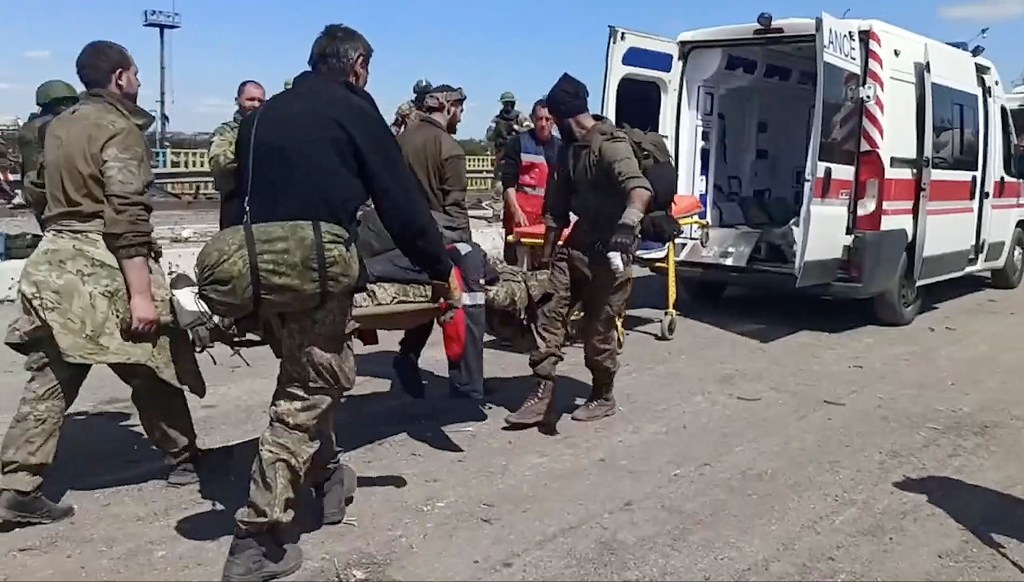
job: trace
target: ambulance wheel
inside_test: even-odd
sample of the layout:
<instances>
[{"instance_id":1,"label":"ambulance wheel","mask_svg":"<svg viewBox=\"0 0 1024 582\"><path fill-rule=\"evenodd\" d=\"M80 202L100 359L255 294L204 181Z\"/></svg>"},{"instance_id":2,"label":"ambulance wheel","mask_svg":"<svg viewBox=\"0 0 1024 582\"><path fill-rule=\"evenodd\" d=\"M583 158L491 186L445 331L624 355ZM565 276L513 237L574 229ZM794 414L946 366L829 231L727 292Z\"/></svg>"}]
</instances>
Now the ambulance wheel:
<instances>
[{"instance_id":1,"label":"ambulance wheel","mask_svg":"<svg viewBox=\"0 0 1024 582\"><path fill-rule=\"evenodd\" d=\"M1015 289L1020 285L1024 274L1024 231L1019 227L1014 230L1009 251L1004 264L1001 268L992 272L991 277L992 286L999 289Z\"/></svg>"},{"instance_id":2,"label":"ambulance wheel","mask_svg":"<svg viewBox=\"0 0 1024 582\"><path fill-rule=\"evenodd\" d=\"M664 314L661 321L659 338L666 341L671 340L674 336L676 329L676 319L675 315Z\"/></svg>"},{"instance_id":3,"label":"ambulance wheel","mask_svg":"<svg viewBox=\"0 0 1024 582\"><path fill-rule=\"evenodd\" d=\"M907 266L908 262L908 254L904 253L900 261L898 271L899 275L897 283L889 290L873 298L873 306L876 319L883 325L895 327L909 325L916 317L920 311L922 301L920 292Z\"/></svg>"},{"instance_id":4,"label":"ambulance wheel","mask_svg":"<svg viewBox=\"0 0 1024 582\"><path fill-rule=\"evenodd\" d=\"M689 299L698 304L710 304L719 301L724 295L727 289L727 284L723 282L694 279L684 280L680 281L680 286Z\"/></svg>"}]
</instances>

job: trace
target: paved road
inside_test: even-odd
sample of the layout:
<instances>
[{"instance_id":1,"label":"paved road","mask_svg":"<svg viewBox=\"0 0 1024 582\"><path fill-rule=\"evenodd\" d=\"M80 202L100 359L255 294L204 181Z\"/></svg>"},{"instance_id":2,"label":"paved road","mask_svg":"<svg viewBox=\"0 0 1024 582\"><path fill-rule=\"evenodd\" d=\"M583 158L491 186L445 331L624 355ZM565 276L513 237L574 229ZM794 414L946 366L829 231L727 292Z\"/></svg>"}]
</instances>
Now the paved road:
<instances>
[{"instance_id":1,"label":"paved road","mask_svg":"<svg viewBox=\"0 0 1024 582\"><path fill-rule=\"evenodd\" d=\"M353 511L359 524L314 530L302 537L308 561L296 579L825 579L1019 579L1024 561L1024 512L1021 449L1020 331L1024 293L990 291L984 278L954 282L936 289L937 304L908 329L885 329L867 325L861 304L738 294L713 310L692 311L671 344L653 338L662 282L652 275L639 281L618 389L620 414L598 424L580 425L563 418L556 436L502 430L501 418L531 388L525 357L489 348L486 361L497 407L488 414L447 401L439 345L424 364L432 373L431 400L416 403L387 392L392 336L379 347L359 349L360 384L345 404L336 429L362 479ZM206 366L211 394L193 404L204 447L215 448L216 470L204 475L202 486L168 491L160 481L159 457L141 436L126 391L107 370L95 369L68 420L60 456L48 487L78 507L77 516L66 523L0 534L0 579L210 579L219 576L234 512L244 497L254 437L263 426L274 370L269 354L255 349L246 354L252 368L219 350ZM559 386L565 411L587 391L581 351L571 347ZM0 365L5 396L0 401L0 425L9 422L25 374L8 351Z\"/></svg>"}]
</instances>

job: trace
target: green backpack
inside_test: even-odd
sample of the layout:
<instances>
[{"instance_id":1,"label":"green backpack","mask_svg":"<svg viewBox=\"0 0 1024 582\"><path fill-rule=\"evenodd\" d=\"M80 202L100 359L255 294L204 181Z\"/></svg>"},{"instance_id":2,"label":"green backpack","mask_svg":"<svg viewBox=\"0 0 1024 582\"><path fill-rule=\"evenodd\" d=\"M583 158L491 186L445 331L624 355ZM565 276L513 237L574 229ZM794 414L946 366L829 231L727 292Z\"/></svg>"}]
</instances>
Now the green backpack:
<instances>
[{"instance_id":1,"label":"green backpack","mask_svg":"<svg viewBox=\"0 0 1024 582\"><path fill-rule=\"evenodd\" d=\"M681 230L677 220L672 215L672 207L677 189L678 173L666 142L661 135L653 131L645 131L622 124L617 127L627 138L631 145L641 171L651 184L653 195L641 224L640 234L643 239L656 242L667 243L675 239Z\"/></svg>"}]
</instances>

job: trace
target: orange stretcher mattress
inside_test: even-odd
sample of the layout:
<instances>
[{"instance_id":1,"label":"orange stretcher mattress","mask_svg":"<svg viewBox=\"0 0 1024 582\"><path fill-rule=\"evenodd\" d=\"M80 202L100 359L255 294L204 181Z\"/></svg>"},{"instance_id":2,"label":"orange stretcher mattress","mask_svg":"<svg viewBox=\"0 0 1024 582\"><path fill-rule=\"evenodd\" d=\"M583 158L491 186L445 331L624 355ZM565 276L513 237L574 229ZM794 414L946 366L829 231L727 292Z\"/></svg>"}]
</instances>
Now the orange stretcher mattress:
<instances>
[{"instance_id":1,"label":"orange stretcher mattress","mask_svg":"<svg viewBox=\"0 0 1024 582\"><path fill-rule=\"evenodd\" d=\"M686 218L698 214L703 208L698 197L690 195L678 195L674 197L672 208L672 213L675 218L680 219ZM522 227L518 227L513 230L513 236L519 240L543 240L544 233L546 228L544 224L538 224ZM571 226L563 232L562 241L568 236L572 229Z\"/></svg>"}]
</instances>

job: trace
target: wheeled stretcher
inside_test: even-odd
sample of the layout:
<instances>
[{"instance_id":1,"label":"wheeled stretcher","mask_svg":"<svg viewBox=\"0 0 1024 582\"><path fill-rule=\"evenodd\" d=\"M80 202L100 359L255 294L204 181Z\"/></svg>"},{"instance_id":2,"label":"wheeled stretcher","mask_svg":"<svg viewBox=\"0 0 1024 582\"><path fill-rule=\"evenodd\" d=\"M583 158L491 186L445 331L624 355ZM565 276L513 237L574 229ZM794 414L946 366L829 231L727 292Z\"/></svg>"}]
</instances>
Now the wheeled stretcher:
<instances>
[{"instance_id":1,"label":"wheeled stretcher","mask_svg":"<svg viewBox=\"0 0 1024 582\"><path fill-rule=\"evenodd\" d=\"M680 236L672 244L650 245L643 242L635 255L636 263L667 276L667 289L666 308L661 321L660 338L667 340L674 337L677 313L675 307L677 297L676 270L668 265L674 266L687 242ZM544 242L545 225L540 224L515 228L513 233L507 237L507 242L516 245L519 266L528 269L536 268ZM697 217L703 208L697 196L677 195L673 202L672 213L682 227L695 226L703 229L709 223ZM624 341L624 331L622 323L625 314L621 314L617 319L618 338L620 350ZM560 244L566 239L572 227L563 233ZM581 314L577 313L573 316L577 321Z\"/></svg>"}]
</instances>

